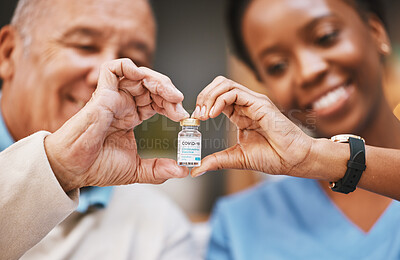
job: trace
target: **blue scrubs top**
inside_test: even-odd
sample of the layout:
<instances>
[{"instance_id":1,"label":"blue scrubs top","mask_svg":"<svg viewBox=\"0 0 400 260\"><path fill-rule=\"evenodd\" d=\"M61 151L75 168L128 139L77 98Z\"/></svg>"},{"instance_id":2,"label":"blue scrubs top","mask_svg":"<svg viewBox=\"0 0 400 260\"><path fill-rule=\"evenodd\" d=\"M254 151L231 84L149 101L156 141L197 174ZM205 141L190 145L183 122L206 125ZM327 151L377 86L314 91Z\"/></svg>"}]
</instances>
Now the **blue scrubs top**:
<instances>
[{"instance_id":1,"label":"blue scrubs top","mask_svg":"<svg viewBox=\"0 0 400 260\"><path fill-rule=\"evenodd\" d=\"M368 233L364 232L352 223L333 203L315 180L289 177L279 181L266 182L245 192L221 199L217 204L211 220L212 232L207 255L207 259L219 260L228 259L232 260L285 259L336 259L364 259L378 260L389 259L400 259L400 201L393 201Z\"/></svg>"}]
</instances>

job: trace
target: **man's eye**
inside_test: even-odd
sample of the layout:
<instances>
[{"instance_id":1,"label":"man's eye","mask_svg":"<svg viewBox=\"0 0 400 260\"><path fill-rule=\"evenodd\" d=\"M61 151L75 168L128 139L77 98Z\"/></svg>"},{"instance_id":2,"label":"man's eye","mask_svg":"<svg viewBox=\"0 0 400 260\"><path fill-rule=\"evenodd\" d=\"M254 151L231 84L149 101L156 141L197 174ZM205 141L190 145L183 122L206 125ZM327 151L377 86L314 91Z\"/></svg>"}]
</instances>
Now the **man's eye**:
<instances>
[{"instance_id":1,"label":"man's eye","mask_svg":"<svg viewBox=\"0 0 400 260\"><path fill-rule=\"evenodd\" d=\"M74 45L75 48L82 51L87 52L95 52L99 49L96 46L92 45L83 45L78 44Z\"/></svg>"},{"instance_id":2,"label":"man's eye","mask_svg":"<svg viewBox=\"0 0 400 260\"><path fill-rule=\"evenodd\" d=\"M267 74L276 76L280 75L286 70L288 65L287 62L280 62L278 63L277 63L267 67Z\"/></svg>"},{"instance_id":3,"label":"man's eye","mask_svg":"<svg viewBox=\"0 0 400 260\"><path fill-rule=\"evenodd\" d=\"M337 31L332 31L332 32L325 34L322 36L317 38L317 39L316 43L321 46L328 46L336 42L337 38L338 38L339 32Z\"/></svg>"}]
</instances>

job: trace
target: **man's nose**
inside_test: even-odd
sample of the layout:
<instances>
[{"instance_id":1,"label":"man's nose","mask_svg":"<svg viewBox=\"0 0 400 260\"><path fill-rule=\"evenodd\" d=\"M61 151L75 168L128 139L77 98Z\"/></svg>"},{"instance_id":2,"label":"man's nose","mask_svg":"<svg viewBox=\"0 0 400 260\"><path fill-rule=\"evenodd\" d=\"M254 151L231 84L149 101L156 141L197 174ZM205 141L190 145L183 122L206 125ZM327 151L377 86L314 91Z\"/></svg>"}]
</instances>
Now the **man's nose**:
<instances>
[{"instance_id":1,"label":"man's nose","mask_svg":"<svg viewBox=\"0 0 400 260\"><path fill-rule=\"evenodd\" d=\"M119 58L117 53L111 50L109 51L103 51L105 52L99 54L93 61L90 71L87 76L87 80L89 84L95 87L97 86L97 83L100 71L101 65L106 62L109 61Z\"/></svg>"},{"instance_id":2,"label":"man's nose","mask_svg":"<svg viewBox=\"0 0 400 260\"><path fill-rule=\"evenodd\" d=\"M314 50L304 49L299 51L297 55L298 71L298 75L299 85L303 87L309 87L314 84L318 83L321 80L328 70L329 64L322 54Z\"/></svg>"}]
</instances>

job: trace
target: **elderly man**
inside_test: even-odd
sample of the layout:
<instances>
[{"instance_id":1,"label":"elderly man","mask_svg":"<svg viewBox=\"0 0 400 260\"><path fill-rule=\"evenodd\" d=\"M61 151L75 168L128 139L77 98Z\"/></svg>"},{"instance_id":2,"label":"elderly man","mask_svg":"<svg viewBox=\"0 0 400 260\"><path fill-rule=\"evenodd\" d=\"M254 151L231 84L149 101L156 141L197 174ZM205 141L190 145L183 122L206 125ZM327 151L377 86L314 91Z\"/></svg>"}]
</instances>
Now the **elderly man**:
<instances>
[{"instance_id":1,"label":"elderly man","mask_svg":"<svg viewBox=\"0 0 400 260\"><path fill-rule=\"evenodd\" d=\"M2 28L0 34L0 76L3 81L1 102L0 137L0 160L0 259L7 259L86 259L194 259L188 222L170 201L145 187L129 186L119 188L95 187L143 182L160 183L170 178L187 176L189 170L177 166L173 159L142 159L138 157L133 128L157 112L177 121L189 116L182 106L183 95L172 84L168 78L147 68L151 63L155 45L155 24L149 3L145 0L62 0L56 1L34 0L20 0L11 24Z\"/></svg>"}]
</instances>

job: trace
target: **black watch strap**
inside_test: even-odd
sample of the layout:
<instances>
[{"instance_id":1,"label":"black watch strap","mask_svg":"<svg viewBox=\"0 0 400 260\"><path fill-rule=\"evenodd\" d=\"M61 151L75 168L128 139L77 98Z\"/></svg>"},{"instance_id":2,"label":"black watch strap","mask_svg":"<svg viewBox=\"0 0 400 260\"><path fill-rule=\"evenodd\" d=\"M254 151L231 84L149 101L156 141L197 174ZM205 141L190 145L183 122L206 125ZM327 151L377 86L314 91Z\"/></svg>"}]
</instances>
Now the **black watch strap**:
<instances>
[{"instance_id":1,"label":"black watch strap","mask_svg":"<svg viewBox=\"0 0 400 260\"><path fill-rule=\"evenodd\" d=\"M347 194L354 191L361 177L363 172L366 168L365 161L365 145L363 140L357 138L349 137L348 141L350 146L350 159L348 160L346 173L343 178L338 181L331 184L331 189L334 191L343 193Z\"/></svg>"}]
</instances>

